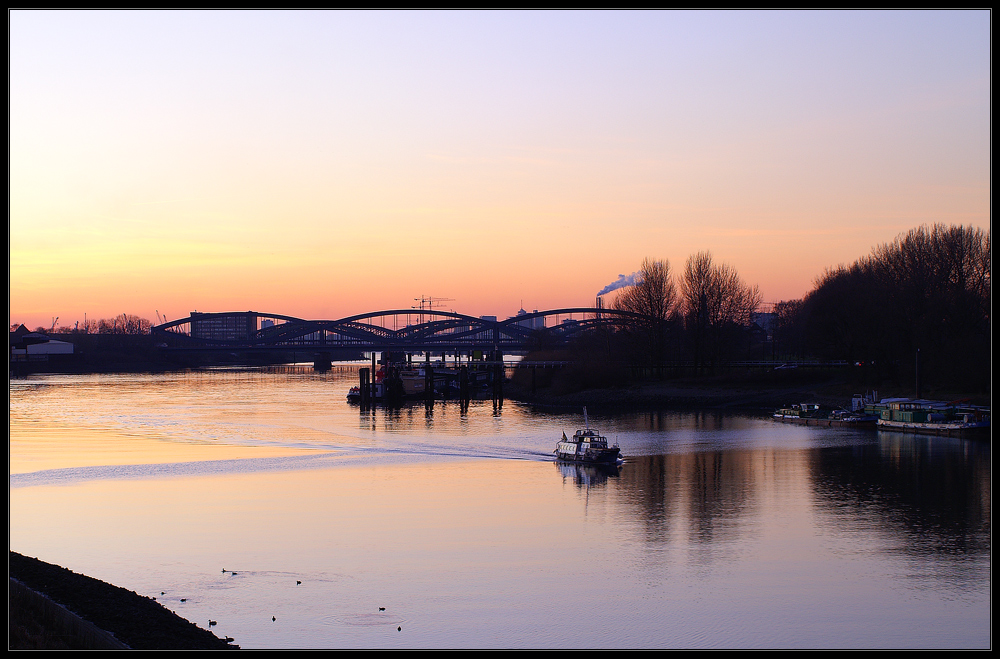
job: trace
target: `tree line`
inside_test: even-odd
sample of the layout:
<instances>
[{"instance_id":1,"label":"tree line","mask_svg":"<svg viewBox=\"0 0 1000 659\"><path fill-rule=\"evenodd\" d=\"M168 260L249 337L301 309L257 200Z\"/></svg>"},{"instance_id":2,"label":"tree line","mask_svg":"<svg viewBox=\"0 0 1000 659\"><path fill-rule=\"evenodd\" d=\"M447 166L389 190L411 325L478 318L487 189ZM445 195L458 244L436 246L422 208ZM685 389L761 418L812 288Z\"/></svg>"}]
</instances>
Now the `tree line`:
<instances>
[{"instance_id":1,"label":"tree line","mask_svg":"<svg viewBox=\"0 0 1000 659\"><path fill-rule=\"evenodd\" d=\"M90 319L81 322L77 322L71 327L67 326L55 327L55 320L52 327L48 328L39 326L33 331L42 333L77 334L105 334L128 335L140 335L149 334L152 326L151 320L134 315L124 313L112 318ZM11 325L11 331L17 330L18 325Z\"/></svg>"},{"instance_id":2,"label":"tree line","mask_svg":"<svg viewBox=\"0 0 1000 659\"><path fill-rule=\"evenodd\" d=\"M668 260L645 259L633 285L626 287L613 302L614 309L643 315L645 320L622 323L615 334L617 349L625 359L637 364L644 362L653 366L661 366L668 361L691 360L697 367L714 365L745 354L753 324L753 315L762 302L758 286L745 283L734 268L726 264L716 264L708 251L689 256L678 283L674 281Z\"/></svg>"},{"instance_id":3,"label":"tree line","mask_svg":"<svg viewBox=\"0 0 1000 659\"><path fill-rule=\"evenodd\" d=\"M988 390L991 364L991 233L974 227L937 225L916 227L889 243L878 246L853 264L830 269L816 279L814 289L801 299L778 304L775 337L785 353L795 356L845 360L870 367L883 377L908 378L919 368L932 378L971 391Z\"/></svg>"},{"instance_id":4,"label":"tree line","mask_svg":"<svg viewBox=\"0 0 1000 659\"><path fill-rule=\"evenodd\" d=\"M676 281L667 260L645 259L633 285L624 288L612 304L614 309L641 314L644 318L621 323L599 340L590 337L592 352L604 345L608 358L638 366L657 366L680 362L707 368L734 360L756 359L841 361L868 368L875 378L909 379L918 367L937 381L971 391L988 390L991 361L991 240L989 232L975 227L937 225L918 227L877 248L851 265L832 268L816 279L813 289L801 299L778 302L769 316L769 331L757 323L762 299L757 286L745 283L731 265L715 263L708 251L690 256Z\"/></svg>"}]
</instances>

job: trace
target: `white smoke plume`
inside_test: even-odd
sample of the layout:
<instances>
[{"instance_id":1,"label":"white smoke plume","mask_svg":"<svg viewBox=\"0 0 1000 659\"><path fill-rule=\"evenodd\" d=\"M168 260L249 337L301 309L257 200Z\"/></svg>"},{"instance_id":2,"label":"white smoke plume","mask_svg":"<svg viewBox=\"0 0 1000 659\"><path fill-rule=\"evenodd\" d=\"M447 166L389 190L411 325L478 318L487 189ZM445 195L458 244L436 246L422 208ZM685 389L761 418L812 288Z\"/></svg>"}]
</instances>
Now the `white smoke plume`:
<instances>
[{"instance_id":1,"label":"white smoke plume","mask_svg":"<svg viewBox=\"0 0 1000 659\"><path fill-rule=\"evenodd\" d=\"M630 275L626 276L622 274L619 274L618 279L605 287L597 293L597 297L599 297L623 287L635 285L640 277L640 272L634 272Z\"/></svg>"}]
</instances>

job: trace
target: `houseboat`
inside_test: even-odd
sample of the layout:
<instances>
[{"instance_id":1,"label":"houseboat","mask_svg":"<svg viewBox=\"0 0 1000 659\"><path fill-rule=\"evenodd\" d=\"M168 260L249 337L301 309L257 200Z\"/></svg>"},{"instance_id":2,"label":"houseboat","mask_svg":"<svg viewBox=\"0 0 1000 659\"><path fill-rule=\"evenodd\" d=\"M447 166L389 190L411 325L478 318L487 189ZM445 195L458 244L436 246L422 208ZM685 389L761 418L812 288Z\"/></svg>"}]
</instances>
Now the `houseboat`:
<instances>
[{"instance_id":1,"label":"houseboat","mask_svg":"<svg viewBox=\"0 0 1000 659\"><path fill-rule=\"evenodd\" d=\"M990 436L991 418L990 408L970 405L961 400L951 402L904 398L887 398L868 408L878 416L878 429L883 430L958 437Z\"/></svg>"}]
</instances>

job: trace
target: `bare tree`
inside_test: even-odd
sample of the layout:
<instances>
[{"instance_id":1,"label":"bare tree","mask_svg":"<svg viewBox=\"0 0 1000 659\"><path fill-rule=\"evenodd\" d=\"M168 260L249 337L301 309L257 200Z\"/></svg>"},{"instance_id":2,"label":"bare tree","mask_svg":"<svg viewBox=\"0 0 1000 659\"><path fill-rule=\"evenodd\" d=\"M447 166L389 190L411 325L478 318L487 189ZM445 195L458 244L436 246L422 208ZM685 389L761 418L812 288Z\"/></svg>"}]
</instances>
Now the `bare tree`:
<instances>
[{"instance_id":1,"label":"bare tree","mask_svg":"<svg viewBox=\"0 0 1000 659\"><path fill-rule=\"evenodd\" d=\"M92 318L85 320L80 326L80 332L87 334L95 334L99 332L100 327L98 321Z\"/></svg>"},{"instance_id":2,"label":"bare tree","mask_svg":"<svg viewBox=\"0 0 1000 659\"><path fill-rule=\"evenodd\" d=\"M151 322L147 319L132 315L123 313L112 319L100 319L97 325L97 332L103 334L127 334L131 335L144 334L149 334L151 325Z\"/></svg>"},{"instance_id":3,"label":"bare tree","mask_svg":"<svg viewBox=\"0 0 1000 659\"><path fill-rule=\"evenodd\" d=\"M644 338L645 348L650 359L657 366L662 365L664 359L666 335L668 328L668 322L677 307L677 290L670 272L670 266L667 260L658 260L647 257L643 262L635 284L625 288L614 301L614 309L644 315L648 320L639 320L632 324Z\"/></svg>"},{"instance_id":4,"label":"bare tree","mask_svg":"<svg viewBox=\"0 0 1000 659\"><path fill-rule=\"evenodd\" d=\"M617 309L642 314L660 320L666 320L674 310L677 300L676 287L671 276L669 262L665 260L655 260L647 257L643 262L639 274L638 280L634 285L626 287L616 299L613 306Z\"/></svg>"},{"instance_id":5,"label":"bare tree","mask_svg":"<svg viewBox=\"0 0 1000 659\"><path fill-rule=\"evenodd\" d=\"M118 323L123 329L123 333L132 335L145 334L150 334L151 322L147 319L135 315L127 314L120 314L117 318Z\"/></svg>"},{"instance_id":6,"label":"bare tree","mask_svg":"<svg viewBox=\"0 0 1000 659\"><path fill-rule=\"evenodd\" d=\"M734 330L747 327L752 324L753 314L762 302L758 287L745 284L734 269L727 264L715 266L710 253L706 251L689 257L681 283L681 293L687 326L693 337L696 365L702 365L707 352L717 359L721 356L726 339Z\"/></svg>"}]
</instances>

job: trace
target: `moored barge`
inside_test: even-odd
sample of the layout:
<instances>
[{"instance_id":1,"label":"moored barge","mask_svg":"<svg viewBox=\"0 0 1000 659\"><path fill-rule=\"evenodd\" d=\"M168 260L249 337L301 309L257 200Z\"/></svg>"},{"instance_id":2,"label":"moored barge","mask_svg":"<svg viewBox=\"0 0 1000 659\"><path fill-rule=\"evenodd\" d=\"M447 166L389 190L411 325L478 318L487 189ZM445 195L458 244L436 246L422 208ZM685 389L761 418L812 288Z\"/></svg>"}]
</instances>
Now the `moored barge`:
<instances>
[{"instance_id":1,"label":"moored barge","mask_svg":"<svg viewBox=\"0 0 1000 659\"><path fill-rule=\"evenodd\" d=\"M904 398L883 399L877 404L871 406L871 410L878 415L878 429L882 430L955 437L989 437L991 429L991 415L990 408L970 405L962 402L950 402Z\"/></svg>"}]
</instances>

